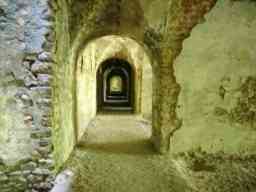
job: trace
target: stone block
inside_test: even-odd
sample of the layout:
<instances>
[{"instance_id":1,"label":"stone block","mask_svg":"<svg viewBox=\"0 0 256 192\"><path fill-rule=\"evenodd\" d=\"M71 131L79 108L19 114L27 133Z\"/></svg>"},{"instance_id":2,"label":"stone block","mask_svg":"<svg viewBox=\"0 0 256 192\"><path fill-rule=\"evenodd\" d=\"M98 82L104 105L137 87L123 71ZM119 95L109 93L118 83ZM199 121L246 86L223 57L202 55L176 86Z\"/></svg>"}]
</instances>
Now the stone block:
<instances>
[{"instance_id":1,"label":"stone block","mask_svg":"<svg viewBox=\"0 0 256 192\"><path fill-rule=\"evenodd\" d=\"M52 53L50 52L41 52L43 53L39 54L38 59L39 61L46 62L52 62Z\"/></svg>"},{"instance_id":2,"label":"stone block","mask_svg":"<svg viewBox=\"0 0 256 192\"><path fill-rule=\"evenodd\" d=\"M36 61L36 62L32 64L31 69L32 72L36 74L38 73L47 74L51 74L52 72L52 63L50 62L44 62Z\"/></svg>"},{"instance_id":3,"label":"stone block","mask_svg":"<svg viewBox=\"0 0 256 192\"><path fill-rule=\"evenodd\" d=\"M42 168L36 168L32 173L35 175L46 176L53 174L52 173L50 170Z\"/></svg>"},{"instance_id":4,"label":"stone block","mask_svg":"<svg viewBox=\"0 0 256 192\"><path fill-rule=\"evenodd\" d=\"M52 92L52 88L48 87L33 87L30 89L32 92L34 97L41 98L51 98Z\"/></svg>"},{"instance_id":5,"label":"stone block","mask_svg":"<svg viewBox=\"0 0 256 192\"><path fill-rule=\"evenodd\" d=\"M35 139L42 138L47 138L51 136L51 130L48 128L41 128L41 129L33 131L31 134L31 138Z\"/></svg>"},{"instance_id":6,"label":"stone block","mask_svg":"<svg viewBox=\"0 0 256 192\"><path fill-rule=\"evenodd\" d=\"M48 74L38 74L37 77L38 81L40 86L49 86L52 80L52 76Z\"/></svg>"}]
</instances>

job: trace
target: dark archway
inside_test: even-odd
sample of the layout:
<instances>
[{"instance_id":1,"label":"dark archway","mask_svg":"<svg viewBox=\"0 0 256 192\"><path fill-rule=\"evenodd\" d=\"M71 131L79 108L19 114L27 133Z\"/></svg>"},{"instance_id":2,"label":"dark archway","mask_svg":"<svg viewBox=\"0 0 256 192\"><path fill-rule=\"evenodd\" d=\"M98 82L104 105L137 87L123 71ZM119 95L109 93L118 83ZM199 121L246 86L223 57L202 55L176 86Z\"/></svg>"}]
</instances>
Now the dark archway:
<instances>
[{"instance_id":1,"label":"dark archway","mask_svg":"<svg viewBox=\"0 0 256 192\"><path fill-rule=\"evenodd\" d=\"M102 63L97 72L97 112L118 111L134 112L134 73L133 69L129 63L126 60L113 58L107 60Z\"/></svg>"}]
</instances>

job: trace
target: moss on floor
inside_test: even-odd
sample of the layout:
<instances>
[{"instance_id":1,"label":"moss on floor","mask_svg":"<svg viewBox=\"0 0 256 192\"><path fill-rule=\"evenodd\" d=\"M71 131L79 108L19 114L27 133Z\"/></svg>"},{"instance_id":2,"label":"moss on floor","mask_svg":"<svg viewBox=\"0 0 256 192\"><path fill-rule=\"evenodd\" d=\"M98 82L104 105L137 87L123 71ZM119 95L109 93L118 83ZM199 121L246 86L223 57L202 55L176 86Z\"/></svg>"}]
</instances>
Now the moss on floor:
<instances>
[{"instance_id":1,"label":"moss on floor","mask_svg":"<svg viewBox=\"0 0 256 192\"><path fill-rule=\"evenodd\" d=\"M68 163L67 167L73 170L76 176L75 180L74 189L75 192L154 192L166 192L170 191L177 192L183 192L190 191L191 188L188 184L183 176L172 161L169 156L162 156L155 154L149 141L150 135L150 126L130 116L106 116L98 118L93 126L89 127L88 134L73 153Z\"/></svg>"},{"instance_id":2,"label":"moss on floor","mask_svg":"<svg viewBox=\"0 0 256 192\"><path fill-rule=\"evenodd\" d=\"M73 153L66 166L75 172L74 192L255 192L256 188L256 156L239 154L233 155L228 155L224 153L212 154L208 154L200 150L195 150L175 156L167 155L164 156L158 155L153 151L149 140L151 126L133 116L113 116L100 116L96 120L89 128L87 134Z\"/></svg>"},{"instance_id":3,"label":"moss on floor","mask_svg":"<svg viewBox=\"0 0 256 192\"><path fill-rule=\"evenodd\" d=\"M256 191L256 155L234 154L226 154L222 152L217 153L213 154L209 154L205 152L198 150L200 151L192 151L179 155L179 159L181 158L185 161L188 168L188 175L193 178L200 192L252 192Z\"/></svg>"}]
</instances>

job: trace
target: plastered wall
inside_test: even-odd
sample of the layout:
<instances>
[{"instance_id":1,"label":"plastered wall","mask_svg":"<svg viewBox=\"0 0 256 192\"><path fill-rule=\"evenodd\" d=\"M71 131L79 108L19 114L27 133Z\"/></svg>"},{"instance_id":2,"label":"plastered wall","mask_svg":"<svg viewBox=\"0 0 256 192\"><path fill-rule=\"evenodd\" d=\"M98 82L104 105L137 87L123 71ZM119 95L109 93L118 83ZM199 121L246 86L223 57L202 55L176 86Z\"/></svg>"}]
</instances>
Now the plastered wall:
<instances>
[{"instance_id":1,"label":"plastered wall","mask_svg":"<svg viewBox=\"0 0 256 192\"><path fill-rule=\"evenodd\" d=\"M178 152L185 151L197 148L201 148L209 152L223 151L233 153L245 151L248 152L255 152L256 146L255 141L256 137L255 116L255 104L256 51L256 3L252 1L232 1L219 0L216 6L206 17L202 24L197 25L193 30L190 37L185 41L182 53L175 62L175 71L178 83L181 85L181 93L179 97L179 115L183 120L183 126L177 131L171 139L172 152Z\"/></svg>"}]
</instances>

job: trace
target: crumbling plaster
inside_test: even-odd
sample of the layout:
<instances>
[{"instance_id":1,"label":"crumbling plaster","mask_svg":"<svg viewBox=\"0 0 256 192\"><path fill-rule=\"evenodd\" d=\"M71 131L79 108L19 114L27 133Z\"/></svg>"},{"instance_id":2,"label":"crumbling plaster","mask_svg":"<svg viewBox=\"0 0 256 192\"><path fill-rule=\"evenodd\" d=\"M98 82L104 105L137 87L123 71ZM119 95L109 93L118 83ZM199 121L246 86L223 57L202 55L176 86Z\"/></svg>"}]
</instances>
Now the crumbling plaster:
<instances>
[{"instance_id":1,"label":"crumbling plaster","mask_svg":"<svg viewBox=\"0 0 256 192\"><path fill-rule=\"evenodd\" d=\"M238 152L255 153L255 142L256 134L254 125L255 119L255 94L254 85L256 72L255 57L256 48L255 44L256 40L255 34L256 18L256 4L252 1L229 1L219 0L217 4L214 8L206 17L203 23L195 27L192 32L190 38L184 41L183 51L175 62L175 70L178 83L182 86L179 98L178 110L179 116L183 118L183 127L175 133L171 144L173 152L180 152L198 148L211 152L223 151L229 153L236 153Z\"/></svg>"}]
</instances>

